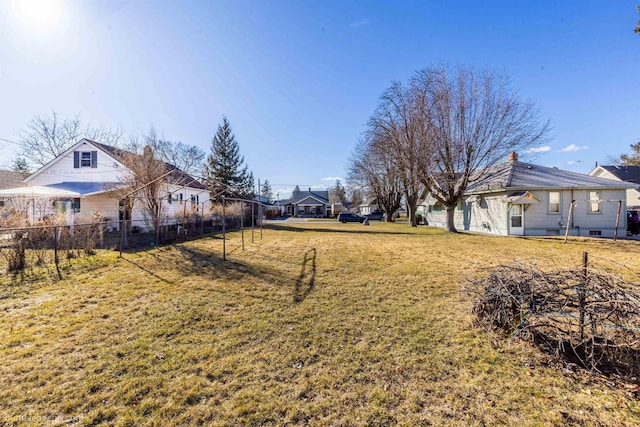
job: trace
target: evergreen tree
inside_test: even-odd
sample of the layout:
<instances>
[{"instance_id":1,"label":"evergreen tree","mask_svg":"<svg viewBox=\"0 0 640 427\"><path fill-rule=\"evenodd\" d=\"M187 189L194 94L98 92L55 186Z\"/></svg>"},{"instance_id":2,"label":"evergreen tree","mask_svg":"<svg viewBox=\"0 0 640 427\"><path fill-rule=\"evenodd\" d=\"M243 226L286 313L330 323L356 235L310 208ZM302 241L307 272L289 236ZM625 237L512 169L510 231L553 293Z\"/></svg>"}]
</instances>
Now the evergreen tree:
<instances>
[{"instance_id":1,"label":"evergreen tree","mask_svg":"<svg viewBox=\"0 0 640 427\"><path fill-rule=\"evenodd\" d=\"M239 154L239 147L227 118L223 116L223 122L218 127L216 134L212 140L211 153L208 157L203 173L203 178L211 193L211 197L212 201L220 201L222 196L237 198L249 198L253 197L253 174L249 172L244 164L244 157Z\"/></svg>"},{"instance_id":2,"label":"evergreen tree","mask_svg":"<svg viewBox=\"0 0 640 427\"><path fill-rule=\"evenodd\" d=\"M335 185L329 191L329 204L340 203L344 203L346 200L346 191L344 187L341 183L339 179L337 179Z\"/></svg>"},{"instance_id":3,"label":"evergreen tree","mask_svg":"<svg viewBox=\"0 0 640 427\"><path fill-rule=\"evenodd\" d=\"M20 156L17 156L14 160L11 166L11 170L15 171L16 172L30 172L29 166L25 158Z\"/></svg>"},{"instance_id":4,"label":"evergreen tree","mask_svg":"<svg viewBox=\"0 0 640 427\"><path fill-rule=\"evenodd\" d=\"M261 195L266 198L269 203L273 203L273 195L272 188L268 180L265 179L265 180L261 188Z\"/></svg>"},{"instance_id":5,"label":"evergreen tree","mask_svg":"<svg viewBox=\"0 0 640 427\"><path fill-rule=\"evenodd\" d=\"M295 199L297 198L301 191L299 185L296 185L293 191L292 192L292 198Z\"/></svg>"}]
</instances>

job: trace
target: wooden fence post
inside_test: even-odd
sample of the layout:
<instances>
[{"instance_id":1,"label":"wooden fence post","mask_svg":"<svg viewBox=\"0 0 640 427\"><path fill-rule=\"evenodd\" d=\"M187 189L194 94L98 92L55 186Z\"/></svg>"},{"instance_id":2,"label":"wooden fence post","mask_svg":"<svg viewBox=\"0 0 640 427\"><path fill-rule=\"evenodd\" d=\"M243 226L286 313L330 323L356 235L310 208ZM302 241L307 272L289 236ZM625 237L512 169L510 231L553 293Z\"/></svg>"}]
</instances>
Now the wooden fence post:
<instances>
[{"instance_id":1,"label":"wooden fence post","mask_svg":"<svg viewBox=\"0 0 640 427\"><path fill-rule=\"evenodd\" d=\"M618 203L617 213L615 229L614 236L614 243L617 239L617 237L618 231L620 218L622 203L621 199Z\"/></svg>"}]
</instances>

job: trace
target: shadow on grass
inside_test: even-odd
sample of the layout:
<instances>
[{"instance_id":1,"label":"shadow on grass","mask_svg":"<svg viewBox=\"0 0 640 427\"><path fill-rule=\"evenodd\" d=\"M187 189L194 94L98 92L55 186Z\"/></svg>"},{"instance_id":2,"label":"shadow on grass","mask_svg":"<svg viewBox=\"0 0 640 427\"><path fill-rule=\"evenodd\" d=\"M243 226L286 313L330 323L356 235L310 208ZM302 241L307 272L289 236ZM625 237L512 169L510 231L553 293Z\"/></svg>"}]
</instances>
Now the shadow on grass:
<instances>
[{"instance_id":1,"label":"shadow on grass","mask_svg":"<svg viewBox=\"0 0 640 427\"><path fill-rule=\"evenodd\" d=\"M230 260L224 261L221 256L215 253L184 245L177 245L173 247L181 253L183 257L190 265L185 272L198 275L210 275L214 278L231 272L235 272L250 275L272 283L282 283L291 280L279 271L274 269L256 265L248 262L241 262Z\"/></svg>"},{"instance_id":2,"label":"shadow on grass","mask_svg":"<svg viewBox=\"0 0 640 427\"><path fill-rule=\"evenodd\" d=\"M140 264L133 261L124 257L120 258L129 263L150 275L160 280L165 283L173 285L177 284L176 283L172 281L165 279L157 274L141 265Z\"/></svg>"},{"instance_id":3,"label":"shadow on grass","mask_svg":"<svg viewBox=\"0 0 640 427\"><path fill-rule=\"evenodd\" d=\"M376 229L377 228L371 228L358 224L361 228L354 229L352 228L346 229L328 228L308 227L302 224L299 226L291 226L276 224L263 225L265 229L279 230L283 231L302 232L312 231L319 232L337 233L358 234L370 234L393 235L412 235L416 233L408 231L392 231ZM350 225L344 224L346 228Z\"/></svg>"},{"instance_id":4,"label":"shadow on grass","mask_svg":"<svg viewBox=\"0 0 640 427\"><path fill-rule=\"evenodd\" d=\"M294 303L301 303L310 293L314 288L316 272L316 266L317 252L315 248L312 248L304 254L301 270L300 274L296 282L294 296Z\"/></svg>"}]
</instances>

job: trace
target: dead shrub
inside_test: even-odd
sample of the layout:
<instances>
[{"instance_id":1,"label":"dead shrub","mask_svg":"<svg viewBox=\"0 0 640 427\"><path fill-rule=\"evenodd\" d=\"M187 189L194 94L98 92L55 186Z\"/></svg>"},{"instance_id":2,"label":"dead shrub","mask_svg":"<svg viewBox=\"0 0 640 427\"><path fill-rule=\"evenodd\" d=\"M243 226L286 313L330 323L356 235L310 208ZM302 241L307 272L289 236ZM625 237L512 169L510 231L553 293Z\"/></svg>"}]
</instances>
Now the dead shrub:
<instances>
[{"instance_id":1,"label":"dead shrub","mask_svg":"<svg viewBox=\"0 0 640 427\"><path fill-rule=\"evenodd\" d=\"M552 354L590 370L606 374L614 373L636 380L640 377L640 295L636 284L628 282L617 276L601 271L579 267L545 272L532 265L516 263L497 267L485 278L472 282L468 290L474 297L473 312L481 326L531 340Z\"/></svg>"}]
</instances>

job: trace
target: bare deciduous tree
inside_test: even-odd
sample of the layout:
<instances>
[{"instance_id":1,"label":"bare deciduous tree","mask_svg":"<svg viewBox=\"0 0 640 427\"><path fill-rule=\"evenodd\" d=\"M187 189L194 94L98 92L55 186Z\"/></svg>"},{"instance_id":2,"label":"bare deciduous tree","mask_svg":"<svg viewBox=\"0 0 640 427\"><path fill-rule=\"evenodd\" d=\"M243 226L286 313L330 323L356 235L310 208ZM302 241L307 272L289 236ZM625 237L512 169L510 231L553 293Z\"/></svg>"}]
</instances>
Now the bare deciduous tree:
<instances>
[{"instance_id":1,"label":"bare deciduous tree","mask_svg":"<svg viewBox=\"0 0 640 427\"><path fill-rule=\"evenodd\" d=\"M182 173L173 165L163 160L157 154L154 147L161 145L157 133L153 129L146 135L132 138L127 146L127 150L120 150L118 158L128 167L129 173L122 178L123 188L117 190L120 198L136 190L129 199L141 205L148 221L156 233L158 239L159 231L166 213L162 202L167 182L177 185L188 185L192 183L192 178ZM126 208L131 210L133 203L130 203Z\"/></svg>"},{"instance_id":2,"label":"bare deciduous tree","mask_svg":"<svg viewBox=\"0 0 640 427\"><path fill-rule=\"evenodd\" d=\"M422 117L419 133L427 166L422 169L421 178L431 194L445 206L447 213L447 230L455 232L454 217L455 208L468 186L485 178L492 172L495 165L505 161L512 151L522 151L541 143L549 132L549 121L541 121L539 110L532 101L522 101L511 87L507 74L488 69L478 70L471 67L460 65L454 68L443 66L427 68L416 73L411 83L413 90L423 94L414 98L422 100L416 104L416 114Z\"/></svg>"},{"instance_id":3,"label":"bare deciduous tree","mask_svg":"<svg viewBox=\"0 0 640 427\"><path fill-rule=\"evenodd\" d=\"M385 213L385 218L387 222L393 221L393 213L397 211L401 205L402 195L402 184L395 167L384 151L384 143L372 139L372 135L365 135L365 138L358 143L351 156L348 168L348 177L350 185L367 188L370 194L376 198L379 206Z\"/></svg>"},{"instance_id":4,"label":"bare deciduous tree","mask_svg":"<svg viewBox=\"0 0 640 427\"><path fill-rule=\"evenodd\" d=\"M50 161L57 157L78 141L84 138L113 146L118 146L123 134L121 129L94 128L82 125L79 115L69 118L60 119L54 110L51 117L36 116L27 124L26 128L18 133L19 141L22 147L21 155L38 167L46 165Z\"/></svg>"},{"instance_id":5,"label":"bare deciduous tree","mask_svg":"<svg viewBox=\"0 0 640 427\"><path fill-rule=\"evenodd\" d=\"M417 202L419 198L424 192L424 184L420 177L427 164L428 156L424 142L420 137L420 131L423 126L423 115L416 108L417 103L414 92L400 83L396 82L382 94L378 108L368 122L369 130L373 139L385 156L391 162L402 185L404 200L407 206L411 226L417 226L416 216Z\"/></svg>"},{"instance_id":6,"label":"bare deciduous tree","mask_svg":"<svg viewBox=\"0 0 640 427\"><path fill-rule=\"evenodd\" d=\"M183 171L192 174L199 174L202 169L206 155L204 151L196 146L191 146L178 141L177 143L166 139L161 135L152 127L146 136L142 138L153 150L156 157L166 163L171 164Z\"/></svg>"}]
</instances>

